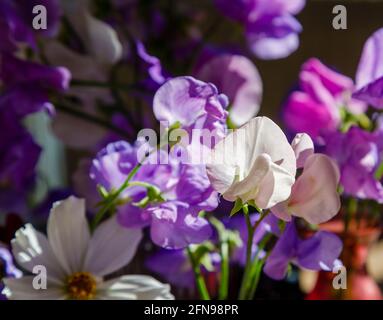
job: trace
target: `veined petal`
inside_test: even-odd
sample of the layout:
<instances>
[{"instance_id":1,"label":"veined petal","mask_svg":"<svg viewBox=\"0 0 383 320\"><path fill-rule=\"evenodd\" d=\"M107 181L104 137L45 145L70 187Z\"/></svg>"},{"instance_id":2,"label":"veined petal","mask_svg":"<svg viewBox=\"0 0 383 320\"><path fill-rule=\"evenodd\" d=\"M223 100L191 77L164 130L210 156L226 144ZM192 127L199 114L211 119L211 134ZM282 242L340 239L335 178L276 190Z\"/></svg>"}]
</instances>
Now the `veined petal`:
<instances>
[{"instance_id":1,"label":"veined petal","mask_svg":"<svg viewBox=\"0 0 383 320\"><path fill-rule=\"evenodd\" d=\"M114 272L127 265L135 255L138 245L142 238L142 234L141 229L125 228L118 223L116 217L112 217L100 225L96 230L91 238L84 265L84 270L100 277Z\"/></svg>"},{"instance_id":2,"label":"veined petal","mask_svg":"<svg viewBox=\"0 0 383 320\"><path fill-rule=\"evenodd\" d=\"M174 296L170 292L170 285L162 283L149 276L141 275L128 275L122 277L104 282L101 287L97 298L100 299L115 300L119 299L126 300L174 300Z\"/></svg>"},{"instance_id":3,"label":"veined petal","mask_svg":"<svg viewBox=\"0 0 383 320\"><path fill-rule=\"evenodd\" d=\"M3 293L8 299L13 300L60 300L65 299L65 291L61 287L52 284L48 282L46 289L36 290L33 286L33 280L35 276L26 276L17 279L15 278L9 278L3 279L5 286Z\"/></svg>"},{"instance_id":4,"label":"veined petal","mask_svg":"<svg viewBox=\"0 0 383 320\"><path fill-rule=\"evenodd\" d=\"M54 253L67 274L71 274L82 270L84 260L87 250L90 237L90 233L87 221L85 215L85 201L72 196L65 200L55 203L50 213L47 229L49 242Z\"/></svg>"},{"instance_id":5,"label":"veined petal","mask_svg":"<svg viewBox=\"0 0 383 320\"><path fill-rule=\"evenodd\" d=\"M28 224L15 233L15 238L11 241L13 255L18 263L25 269L30 272L33 272L33 268L38 265L46 267L49 278L49 280L58 284L64 279L65 273L55 255L53 252L47 239L43 234L35 230L32 225Z\"/></svg>"}]
</instances>

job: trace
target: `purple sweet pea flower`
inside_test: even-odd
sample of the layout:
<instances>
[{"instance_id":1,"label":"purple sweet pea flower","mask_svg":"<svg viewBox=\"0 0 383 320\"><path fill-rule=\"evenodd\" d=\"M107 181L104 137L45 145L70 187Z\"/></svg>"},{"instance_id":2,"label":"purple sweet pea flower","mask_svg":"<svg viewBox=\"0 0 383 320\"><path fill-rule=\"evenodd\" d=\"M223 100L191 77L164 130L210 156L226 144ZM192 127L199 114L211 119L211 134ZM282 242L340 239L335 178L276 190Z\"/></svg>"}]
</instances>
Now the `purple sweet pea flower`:
<instances>
[{"instance_id":1,"label":"purple sweet pea flower","mask_svg":"<svg viewBox=\"0 0 383 320\"><path fill-rule=\"evenodd\" d=\"M195 72L197 78L207 82L215 83L219 91L227 95L231 104L229 112L231 122L238 126L242 125L248 121L258 113L262 96L262 81L258 71L253 62L244 56L235 54L224 54L217 55L201 64Z\"/></svg>"},{"instance_id":2,"label":"purple sweet pea flower","mask_svg":"<svg viewBox=\"0 0 383 320\"><path fill-rule=\"evenodd\" d=\"M332 270L342 250L342 242L337 236L329 232L323 231L318 231L311 237L307 239L303 239L299 238L294 222L287 223L285 230L272 250L265 263L264 272L270 277L276 280L280 280L284 278L288 270L288 266L290 262L297 264L299 267L311 270L323 270L328 271Z\"/></svg>"},{"instance_id":3,"label":"purple sweet pea flower","mask_svg":"<svg viewBox=\"0 0 383 320\"><path fill-rule=\"evenodd\" d=\"M284 107L284 120L288 128L294 132L304 132L309 134L312 138L316 138L324 133L333 131L337 129L341 121L340 112L340 108L347 108L350 112L358 114L366 111L366 105L362 102L355 100L350 97L352 91L354 87L352 79L336 72L330 69L323 64L316 58L312 58L303 64L300 74L299 91L294 91L287 100Z\"/></svg>"},{"instance_id":4,"label":"purple sweet pea flower","mask_svg":"<svg viewBox=\"0 0 383 320\"><path fill-rule=\"evenodd\" d=\"M382 131L371 132L365 131L359 127L353 126L346 133L336 132L324 136L326 144L324 152L331 157L336 160L340 168L341 176L340 181L345 193L361 199L373 199L379 202L383 202L383 183L375 178L375 173L383 160L383 156Z\"/></svg>"},{"instance_id":5,"label":"purple sweet pea flower","mask_svg":"<svg viewBox=\"0 0 383 320\"><path fill-rule=\"evenodd\" d=\"M0 300L6 300L6 298L2 293L4 286L1 281L3 278L10 277L18 278L22 276L22 272L18 269L14 265L12 256L8 249L0 244Z\"/></svg>"},{"instance_id":6,"label":"purple sweet pea flower","mask_svg":"<svg viewBox=\"0 0 383 320\"><path fill-rule=\"evenodd\" d=\"M189 243L200 243L211 236L211 228L205 219L198 217L199 211L204 210L210 211L218 207L218 196L211 186L203 166L193 166L181 164L177 159L169 158L168 164L152 164L152 157L161 157L167 155L162 151L150 155L146 160L132 180L149 183L159 189L165 201L157 204L150 204L146 208L141 208L133 204L143 199L146 195L145 187L137 186L126 189L121 195L121 200L128 200L118 208L118 219L121 224L127 227L141 227L150 226L152 239L156 244L168 248L183 248ZM137 163L138 144L133 146L125 142L121 141L109 144L101 151L93 162L90 173L91 180L110 191L121 186L130 172Z\"/></svg>"},{"instance_id":7,"label":"purple sweet pea flower","mask_svg":"<svg viewBox=\"0 0 383 320\"><path fill-rule=\"evenodd\" d=\"M305 0L293 0L289 1L273 0L240 0L236 1L228 0L215 0L217 7L226 15L244 25L247 39L251 50L258 58L265 59L277 59L286 57L296 50L299 45L299 39L298 35L302 30L300 23L295 19L293 15L298 14L303 8L305 4Z\"/></svg>"},{"instance_id":8,"label":"purple sweet pea flower","mask_svg":"<svg viewBox=\"0 0 383 320\"><path fill-rule=\"evenodd\" d=\"M155 94L153 104L153 110L157 120L166 122L171 126L179 123L183 129L190 131L193 129L208 129L216 132L218 136L224 136L224 132L226 127L226 120L228 113L225 109L228 105L228 98L223 94L219 94L217 89L212 83L206 83L189 76L177 77L169 80L162 85Z\"/></svg>"},{"instance_id":9,"label":"purple sweet pea flower","mask_svg":"<svg viewBox=\"0 0 383 320\"><path fill-rule=\"evenodd\" d=\"M364 46L357 70L356 77L356 90L353 95L353 97L364 101L379 109L383 109L383 27L375 32L369 37Z\"/></svg>"},{"instance_id":10,"label":"purple sweet pea flower","mask_svg":"<svg viewBox=\"0 0 383 320\"><path fill-rule=\"evenodd\" d=\"M48 94L52 90L59 91L63 91L68 88L70 79L70 74L67 69L60 67L53 67L41 65L33 62L22 60L7 54L2 56L2 62L0 68L0 79L4 82L5 88L4 92L0 97L0 110L7 112L11 112L20 117L24 116L28 114L42 110L47 110L50 114L55 110L49 100Z\"/></svg>"}]
</instances>

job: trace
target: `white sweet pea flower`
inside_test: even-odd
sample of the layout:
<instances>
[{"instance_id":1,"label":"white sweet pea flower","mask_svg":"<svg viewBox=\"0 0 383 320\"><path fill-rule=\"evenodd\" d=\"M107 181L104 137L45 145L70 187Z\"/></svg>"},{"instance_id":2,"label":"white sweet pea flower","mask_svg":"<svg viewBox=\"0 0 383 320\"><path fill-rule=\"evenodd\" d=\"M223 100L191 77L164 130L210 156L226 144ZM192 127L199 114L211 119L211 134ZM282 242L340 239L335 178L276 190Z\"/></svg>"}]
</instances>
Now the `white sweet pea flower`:
<instances>
[{"instance_id":1,"label":"white sweet pea flower","mask_svg":"<svg viewBox=\"0 0 383 320\"><path fill-rule=\"evenodd\" d=\"M293 150L279 126L267 117L256 117L240 128L231 133L218 143L212 151L207 170L208 176L213 186L226 200L233 201L240 199L244 202L252 200L260 209L267 209L287 199L290 195L292 186L295 180L296 166L296 158Z\"/></svg>"},{"instance_id":2,"label":"white sweet pea flower","mask_svg":"<svg viewBox=\"0 0 383 320\"><path fill-rule=\"evenodd\" d=\"M304 165L308 157L314 154L314 144L311 138L308 134L304 133L297 133L291 144L292 147L295 153L295 154L297 161L297 168L302 168Z\"/></svg>"},{"instance_id":3,"label":"white sweet pea flower","mask_svg":"<svg viewBox=\"0 0 383 320\"><path fill-rule=\"evenodd\" d=\"M3 292L10 299L24 300L36 299L173 299L169 285L161 283L149 276L139 275L127 275L105 281L103 278L128 264L133 257L142 236L141 229L127 229L120 226L115 218L111 218L100 225L91 236L85 214L85 200L71 197L54 205L49 216L47 230L48 238L36 230L29 224L17 231L12 243L13 254L19 265L31 273L36 265L46 266L47 274L47 288L37 290L33 288L33 282L34 276L24 276L18 279L12 278L4 279L5 288Z\"/></svg>"}]
</instances>

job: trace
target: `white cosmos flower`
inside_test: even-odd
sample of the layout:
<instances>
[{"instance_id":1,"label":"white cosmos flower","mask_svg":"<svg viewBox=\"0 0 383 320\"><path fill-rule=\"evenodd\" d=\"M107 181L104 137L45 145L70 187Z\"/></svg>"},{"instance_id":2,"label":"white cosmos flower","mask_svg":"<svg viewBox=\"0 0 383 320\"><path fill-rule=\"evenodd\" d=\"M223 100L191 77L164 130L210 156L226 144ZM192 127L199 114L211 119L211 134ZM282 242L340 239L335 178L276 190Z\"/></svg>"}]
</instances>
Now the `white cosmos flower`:
<instances>
[{"instance_id":1,"label":"white cosmos flower","mask_svg":"<svg viewBox=\"0 0 383 320\"><path fill-rule=\"evenodd\" d=\"M47 271L47 288L37 290L33 288L33 276L24 276L18 279L10 278L4 279L5 286L4 293L10 299L28 300L35 299L173 299L169 285L161 283L149 276L139 275L127 275L105 281L103 277L127 265L133 257L142 236L141 229L127 229L120 226L114 217L102 223L91 236L85 214L85 200L71 197L54 205L49 216L47 230L48 238L36 230L29 224L17 231L15 237L12 241L12 249L14 257L21 267L31 272L36 265L45 266Z\"/></svg>"},{"instance_id":2,"label":"white cosmos flower","mask_svg":"<svg viewBox=\"0 0 383 320\"><path fill-rule=\"evenodd\" d=\"M294 152L282 130L273 121L266 117L256 117L240 128L231 133L218 143L212 151L207 168L208 176L214 188L228 201L233 201L240 199L244 202L253 200L260 209L267 209L287 199L290 195L292 186L295 180L296 168L296 158Z\"/></svg>"}]
</instances>

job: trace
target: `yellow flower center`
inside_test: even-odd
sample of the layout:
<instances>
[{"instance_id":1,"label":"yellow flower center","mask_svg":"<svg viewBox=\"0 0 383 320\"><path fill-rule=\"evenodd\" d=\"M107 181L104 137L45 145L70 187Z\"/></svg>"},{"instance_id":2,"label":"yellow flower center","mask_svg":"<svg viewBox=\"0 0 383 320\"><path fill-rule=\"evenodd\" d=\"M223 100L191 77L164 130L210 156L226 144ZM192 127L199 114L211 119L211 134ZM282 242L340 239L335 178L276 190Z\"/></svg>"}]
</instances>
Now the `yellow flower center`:
<instances>
[{"instance_id":1,"label":"yellow flower center","mask_svg":"<svg viewBox=\"0 0 383 320\"><path fill-rule=\"evenodd\" d=\"M70 299L79 300L89 300L94 298L96 291L96 281L94 277L90 273L86 272L77 272L68 277L66 289Z\"/></svg>"}]
</instances>

